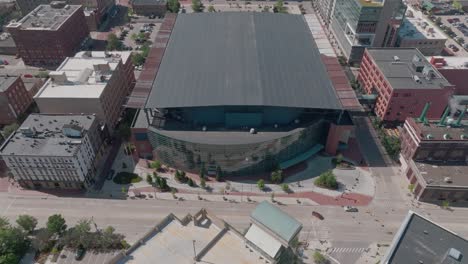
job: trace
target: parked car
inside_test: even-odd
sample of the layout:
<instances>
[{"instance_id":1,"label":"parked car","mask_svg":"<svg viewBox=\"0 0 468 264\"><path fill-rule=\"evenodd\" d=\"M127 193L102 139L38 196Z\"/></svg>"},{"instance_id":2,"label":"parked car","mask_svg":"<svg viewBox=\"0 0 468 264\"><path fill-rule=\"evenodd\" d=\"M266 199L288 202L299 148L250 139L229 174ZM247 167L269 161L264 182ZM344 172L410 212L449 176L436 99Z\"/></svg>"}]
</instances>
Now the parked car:
<instances>
[{"instance_id":1,"label":"parked car","mask_svg":"<svg viewBox=\"0 0 468 264\"><path fill-rule=\"evenodd\" d=\"M106 178L108 180L112 180L113 177L115 173L115 170L111 169L108 174Z\"/></svg>"},{"instance_id":2,"label":"parked car","mask_svg":"<svg viewBox=\"0 0 468 264\"><path fill-rule=\"evenodd\" d=\"M459 50L459 48L455 46L456 47L454 47L451 49L455 52L458 52Z\"/></svg>"},{"instance_id":3,"label":"parked car","mask_svg":"<svg viewBox=\"0 0 468 264\"><path fill-rule=\"evenodd\" d=\"M355 207L349 206L345 206L343 207L345 212L358 212L358 209Z\"/></svg>"},{"instance_id":4,"label":"parked car","mask_svg":"<svg viewBox=\"0 0 468 264\"><path fill-rule=\"evenodd\" d=\"M33 75L29 74L23 74L23 77L28 78L33 78Z\"/></svg>"},{"instance_id":5,"label":"parked car","mask_svg":"<svg viewBox=\"0 0 468 264\"><path fill-rule=\"evenodd\" d=\"M77 249L75 253L75 260L81 260L85 254L85 250L83 246L81 244Z\"/></svg>"},{"instance_id":6,"label":"parked car","mask_svg":"<svg viewBox=\"0 0 468 264\"><path fill-rule=\"evenodd\" d=\"M313 211L312 213L312 217L313 216L319 219L320 220L324 220L324 217L319 213L315 211Z\"/></svg>"}]
</instances>

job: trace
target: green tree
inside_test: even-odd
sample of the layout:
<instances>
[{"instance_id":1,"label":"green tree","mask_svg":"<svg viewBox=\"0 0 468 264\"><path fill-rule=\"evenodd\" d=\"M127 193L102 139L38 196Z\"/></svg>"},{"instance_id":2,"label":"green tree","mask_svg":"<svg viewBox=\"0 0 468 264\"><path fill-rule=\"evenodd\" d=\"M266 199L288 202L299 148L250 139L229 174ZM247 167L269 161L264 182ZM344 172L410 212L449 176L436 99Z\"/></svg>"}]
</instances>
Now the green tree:
<instances>
[{"instance_id":1,"label":"green tree","mask_svg":"<svg viewBox=\"0 0 468 264\"><path fill-rule=\"evenodd\" d=\"M140 51L141 51L141 55L146 59L149 54L150 50L150 46L149 45L145 43L146 44L142 45Z\"/></svg>"},{"instance_id":2,"label":"green tree","mask_svg":"<svg viewBox=\"0 0 468 264\"><path fill-rule=\"evenodd\" d=\"M43 251L53 246L54 242L51 238L53 234L53 233L46 228L42 228L37 231L31 243L33 248L39 251Z\"/></svg>"},{"instance_id":3,"label":"green tree","mask_svg":"<svg viewBox=\"0 0 468 264\"><path fill-rule=\"evenodd\" d=\"M38 222L36 218L32 216L28 215L19 215L16 221L16 222L22 229L28 233L31 233L36 227Z\"/></svg>"},{"instance_id":4,"label":"green tree","mask_svg":"<svg viewBox=\"0 0 468 264\"><path fill-rule=\"evenodd\" d=\"M273 11L275 13L287 13L287 7L284 6L284 4L283 0L276 0L278 1L274 4Z\"/></svg>"},{"instance_id":5,"label":"green tree","mask_svg":"<svg viewBox=\"0 0 468 264\"><path fill-rule=\"evenodd\" d=\"M7 138L20 127L19 126L17 123L13 123L13 124L8 125L3 128L3 137L6 138Z\"/></svg>"},{"instance_id":6,"label":"green tree","mask_svg":"<svg viewBox=\"0 0 468 264\"><path fill-rule=\"evenodd\" d=\"M130 36L131 39L135 41L138 37L139 36L135 33L132 33Z\"/></svg>"},{"instance_id":7,"label":"green tree","mask_svg":"<svg viewBox=\"0 0 468 264\"><path fill-rule=\"evenodd\" d=\"M151 162L150 167L156 170L157 171L161 170L162 165L160 161L158 160L154 160L156 161Z\"/></svg>"},{"instance_id":8,"label":"green tree","mask_svg":"<svg viewBox=\"0 0 468 264\"><path fill-rule=\"evenodd\" d=\"M282 190L287 193L291 192L290 191L289 185L285 183L284 182L281 186Z\"/></svg>"},{"instance_id":9,"label":"green tree","mask_svg":"<svg viewBox=\"0 0 468 264\"><path fill-rule=\"evenodd\" d=\"M134 65L139 66L144 64L146 59L141 53L133 53L132 56L132 62Z\"/></svg>"},{"instance_id":10,"label":"green tree","mask_svg":"<svg viewBox=\"0 0 468 264\"><path fill-rule=\"evenodd\" d=\"M10 226L9 220L5 217L0 217L0 229L2 229L6 228Z\"/></svg>"},{"instance_id":11,"label":"green tree","mask_svg":"<svg viewBox=\"0 0 468 264\"><path fill-rule=\"evenodd\" d=\"M206 180L203 178L201 178L200 182L200 186L203 188L207 187L206 186Z\"/></svg>"},{"instance_id":12,"label":"green tree","mask_svg":"<svg viewBox=\"0 0 468 264\"><path fill-rule=\"evenodd\" d=\"M282 182L283 180L283 175L282 170L276 170L271 173L270 179L273 183L277 183L277 184Z\"/></svg>"},{"instance_id":13,"label":"green tree","mask_svg":"<svg viewBox=\"0 0 468 264\"><path fill-rule=\"evenodd\" d=\"M146 180L148 184L152 185L153 183L153 179L151 175L149 174L147 174Z\"/></svg>"},{"instance_id":14,"label":"green tree","mask_svg":"<svg viewBox=\"0 0 468 264\"><path fill-rule=\"evenodd\" d=\"M313 255L313 259L316 264L326 264L330 262L318 251L315 251Z\"/></svg>"},{"instance_id":15,"label":"green tree","mask_svg":"<svg viewBox=\"0 0 468 264\"><path fill-rule=\"evenodd\" d=\"M338 187L338 183L336 179L336 177L331 170L330 170L323 173L315 180L314 184L320 187L322 187L332 189L337 189Z\"/></svg>"},{"instance_id":16,"label":"green tree","mask_svg":"<svg viewBox=\"0 0 468 264\"><path fill-rule=\"evenodd\" d=\"M201 1L199 0L192 0L192 4L191 6L193 11L196 12L203 12L204 7Z\"/></svg>"},{"instance_id":17,"label":"green tree","mask_svg":"<svg viewBox=\"0 0 468 264\"><path fill-rule=\"evenodd\" d=\"M190 177L188 180L188 184L191 188L192 187L195 185L192 179Z\"/></svg>"},{"instance_id":18,"label":"green tree","mask_svg":"<svg viewBox=\"0 0 468 264\"><path fill-rule=\"evenodd\" d=\"M208 12L216 12L216 10L213 5L209 5L208 8Z\"/></svg>"},{"instance_id":19,"label":"green tree","mask_svg":"<svg viewBox=\"0 0 468 264\"><path fill-rule=\"evenodd\" d=\"M257 186L259 189L263 191L265 188L265 183L263 179L259 179L257 182Z\"/></svg>"},{"instance_id":20,"label":"green tree","mask_svg":"<svg viewBox=\"0 0 468 264\"><path fill-rule=\"evenodd\" d=\"M122 50L123 46L123 44L117 37L114 33L110 33L107 38L107 44L106 49L111 51L114 50Z\"/></svg>"},{"instance_id":21,"label":"green tree","mask_svg":"<svg viewBox=\"0 0 468 264\"><path fill-rule=\"evenodd\" d=\"M435 21L437 25L438 25L442 24L442 20L441 17L437 17Z\"/></svg>"},{"instance_id":22,"label":"green tree","mask_svg":"<svg viewBox=\"0 0 468 264\"><path fill-rule=\"evenodd\" d=\"M29 247L29 241L25 233L19 228L8 226L8 227L0 229L0 264L18 263L21 258Z\"/></svg>"},{"instance_id":23,"label":"green tree","mask_svg":"<svg viewBox=\"0 0 468 264\"><path fill-rule=\"evenodd\" d=\"M168 0L167 5L167 9L172 13L178 13L180 9L181 4L180 4L179 0Z\"/></svg>"},{"instance_id":24,"label":"green tree","mask_svg":"<svg viewBox=\"0 0 468 264\"><path fill-rule=\"evenodd\" d=\"M460 11L464 10L463 9L463 5L459 2L461 1L455 0L452 3L452 7L457 10Z\"/></svg>"},{"instance_id":25,"label":"green tree","mask_svg":"<svg viewBox=\"0 0 468 264\"><path fill-rule=\"evenodd\" d=\"M382 140L382 144L390 157L396 160L398 158L401 148L401 143L399 138L395 136L392 136L384 135Z\"/></svg>"},{"instance_id":26,"label":"green tree","mask_svg":"<svg viewBox=\"0 0 468 264\"><path fill-rule=\"evenodd\" d=\"M61 214L56 214L49 216L49 217L46 225L48 230L55 234L61 234L66 228L67 227L65 223L66 223L64 218L63 218Z\"/></svg>"},{"instance_id":27,"label":"green tree","mask_svg":"<svg viewBox=\"0 0 468 264\"><path fill-rule=\"evenodd\" d=\"M170 190L169 189L169 184L168 186L166 178L161 177L160 180L160 189L164 191Z\"/></svg>"}]
</instances>

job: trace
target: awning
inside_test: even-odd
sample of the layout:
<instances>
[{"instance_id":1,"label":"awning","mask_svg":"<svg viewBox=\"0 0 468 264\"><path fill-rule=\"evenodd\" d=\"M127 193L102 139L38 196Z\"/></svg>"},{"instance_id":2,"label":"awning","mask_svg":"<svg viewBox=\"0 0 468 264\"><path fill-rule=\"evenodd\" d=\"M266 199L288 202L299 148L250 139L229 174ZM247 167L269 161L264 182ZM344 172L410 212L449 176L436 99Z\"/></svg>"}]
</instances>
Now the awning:
<instances>
[{"instance_id":1,"label":"awning","mask_svg":"<svg viewBox=\"0 0 468 264\"><path fill-rule=\"evenodd\" d=\"M280 163L280 169L285 169L297 164L308 159L312 156L316 154L324 148L324 146L320 144L316 144L316 145L311 148L311 149L304 153L284 162Z\"/></svg>"},{"instance_id":2,"label":"awning","mask_svg":"<svg viewBox=\"0 0 468 264\"><path fill-rule=\"evenodd\" d=\"M247 233L245 236L245 238L254 244L261 249L270 256L270 257L275 258L281 248L282 244L273 237L256 225L252 224Z\"/></svg>"}]
</instances>

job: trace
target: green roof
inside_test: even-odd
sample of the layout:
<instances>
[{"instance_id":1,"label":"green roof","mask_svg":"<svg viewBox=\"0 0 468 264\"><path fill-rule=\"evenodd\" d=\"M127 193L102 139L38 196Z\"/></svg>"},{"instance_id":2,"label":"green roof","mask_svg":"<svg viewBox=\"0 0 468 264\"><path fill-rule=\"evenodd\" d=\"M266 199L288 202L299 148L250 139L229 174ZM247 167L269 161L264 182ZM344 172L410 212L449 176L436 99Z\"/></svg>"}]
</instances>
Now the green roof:
<instances>
[{"instance_id":1,"label":"green roof","mask_svg":"<svg viewBox=\"0 0 468 264\"><path fill-rule=\"evenodd\" d=\"M297 234L302 227L301 223L278 208L266 201L263 201L257 206L251 214L252 218L289 243L293 237Z\"/></svg>"}]
</instances>

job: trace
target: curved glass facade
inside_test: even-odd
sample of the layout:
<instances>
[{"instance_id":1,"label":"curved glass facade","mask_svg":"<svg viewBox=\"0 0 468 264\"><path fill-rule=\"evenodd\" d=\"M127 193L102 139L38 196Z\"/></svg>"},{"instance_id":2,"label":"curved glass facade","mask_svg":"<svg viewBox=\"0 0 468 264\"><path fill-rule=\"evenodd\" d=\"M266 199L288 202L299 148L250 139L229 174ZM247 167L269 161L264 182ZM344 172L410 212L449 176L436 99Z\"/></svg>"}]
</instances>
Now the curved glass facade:
<instances>
[{"instance_id":1,"label":"curved glass facade","mask_svg":"<svg viewBox=\"0 0 468 264\"><path fill-rule=\"evenodd\" d=\"M249 144L231 144L227 145L217 144L206 144L190 142L177 139L160 134L157 129L151 128L148 131L149 139L154 150L153 152L156 158L169 165L175 168L187 171L198 172L203 166L209 171L215 171L218 166L225 175L245 175L270 171L280 163L292 159L301 154L307 151L316 144L324 144L327 136L329 125L329 121L323 119L319 119L311 125L286 136L262 142Z\"/></svg>"}]
</instances>

